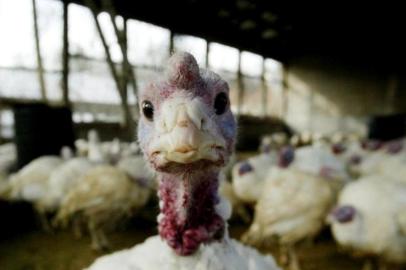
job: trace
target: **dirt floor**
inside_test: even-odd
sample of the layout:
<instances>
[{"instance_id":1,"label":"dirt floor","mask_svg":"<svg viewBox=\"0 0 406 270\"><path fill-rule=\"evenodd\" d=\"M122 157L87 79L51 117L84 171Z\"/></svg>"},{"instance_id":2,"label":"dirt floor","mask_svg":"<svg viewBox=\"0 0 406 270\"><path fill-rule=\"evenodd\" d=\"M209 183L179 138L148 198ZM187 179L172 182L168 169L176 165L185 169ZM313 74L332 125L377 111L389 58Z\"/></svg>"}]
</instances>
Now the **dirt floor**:
<instances>
[{"instance_id":1,"label":"dirt floor","mask_svg":"<svg viewBox=\"0 0 406 270\"><path fill-rule=\"evenodd\" d=\"M104 254L90 250L90 239L86 237L79 239L75 239L70 231L63 231L52 233L47 233L38 230L34 230L5 238L0 241L0 270L75 270L82 269L92 263L95 259ZM344 254L337 252L337 248L333 242L324 237L312 245L306 244L299 249L299 257L302 264L302 270L356 270L361 269L361 265L360 261L354 260ZM112 245L112 251L128 248L143 241L146 237L156 234L156 230L153 225L149 227L141 226L134 226L130 229L122 232L116 232L108 235ZM232 236L238 238L247 227L240 224L230 226Z\"/></svg>"}]
</instances>

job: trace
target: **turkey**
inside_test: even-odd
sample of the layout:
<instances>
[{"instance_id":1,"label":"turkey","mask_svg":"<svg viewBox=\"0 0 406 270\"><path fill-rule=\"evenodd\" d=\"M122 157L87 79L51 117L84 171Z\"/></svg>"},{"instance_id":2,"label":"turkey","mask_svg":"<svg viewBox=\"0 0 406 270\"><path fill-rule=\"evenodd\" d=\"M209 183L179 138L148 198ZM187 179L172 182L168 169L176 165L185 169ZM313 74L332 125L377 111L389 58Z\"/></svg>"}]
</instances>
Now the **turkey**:
<instances>
[{"instance_id":1,"label":"turkey","mask_svg":"<svg viewBox=\"0 0 406 270\"><path fill-rule=\"evenodd\" d=\"M200 70L193 56L187 53L175 53L169 61L165 80L151 84L139 96L141 112L138 128L138 138L145 157L157 173L159 182L158 194L160 201L160 213L158 217L159 236L148 238L145 242L130 249L97 259L88 269L95 270L109 269L129 270L177 269L182 270L199 269L230 270L279 269L271 256L264 256L228 237L226 221L230 215L231 210L228 204L218 196L219 172L227 162L233 150L236 132L236 124L230 109L227 83L214 73L204 70Z\"/></svg>"},{"instance_id":2,"label":"turkey","mask_svg":"<svg viewBox=\"0 0 406 270\"><path fill-rule=\"evenodd\" d=\"M306 131L299 134L294 134L290 139L290 145L294 146L295 147L307 146L312 144L312 133Z\"/></svg>"},{"instance_id":3,"label":"turkey","mask_svg":"<svg viewBox=\"0 0 406 270\"><path fill-rule=\"evenodd\" d=\"M109 244L105 235L105 231L114 229L116 225L132 216L134 212L146 204L150 194L149 189L140 185L144 180L134 181L128 177L126 172L110 165L99 165L89 169L77 180L77 184L70 189L63 199L56 217L54 223L58 225L66 226L67 224L72 223L76 235L81 237L82 231L82 224L86 224L92 240L92 247L96 250L103 250L109 248Z\"/></svg>"},{"instance_id":4,"label":"turkey","mask_svg":"<svg viewBox=\"0 0 406 270\"><path fill-rule=\"evenodd\" d=\"M284 132L278 132L262 137L259 149L261 153L262 152L268 152L272 150L276 150L288 144L288 137L286 133Z\"/></svg>"},{"instance_id":5,"label":"turkey","mask_svg":"<svg viewBox=\"0 0 406 270\"><path fill-rule=\"evenodd\" d=\"M282 148L279 155L278 164L269 170L264 180L264 185L255 209L254 221L247 232L242 237L243 242L258 246L278 245L283 256L282 262L288 265L288 269L299 269L299 264L294 251L294 246L303 240L309 239L317 235L324 225L326 216L334 203L337 193L347 178L343 164L322 147L307 146L295 150L291 147Z\"/></svg>"},{"instance_id":6,"label":"turkey","mask_svg":"<svg viewBox=\"0 0 406 270\"><path fill-rule=\"evenodd\" d=\"M383 260L382 269L395 269L393 268L385 268L385 263L406 264L406 185L400 182L384 179L379 175L372 175L362 178L355 182L348 184L340 194L337 206L330 214L329 219L334 237L341 246L350 251L355 255L363 255L368 256L373 255L378 256Z\"/></svg>"},{"instance_id":7,"label":"turkey","mask_svg":"<svg viewBox=\"0 0 406 270\"><path fill-rule=\"evenodd\" d=\"M13 166L15 165L17 159L17 155L16 148L14 143L8 143L0 145L0 173L3 173L8 174L8 173L12 167Z\"/></svg>"},{"instance_id":8,"label":"turkey","mask_svg":"<svg viewBox=\"0 0 406 270\"><path fill-rule=\"evenodd\" d=\"M155 173L147 164L142 156L129 156L123 158L117 163L116 167L122 170L128 174L126 175L135 182L137 182L140 186L145 187L151 189L156 189Z\"/></svg>"},{"instance_id":9,"label":"turkey","mask_svg":"<svg viewBox=\"0 0 406 270\"><path fill-rule=\"evenodd\" d=\"M383 175L394 176L387 179L394 179L406 183L406 153L404 150L404 140L397 140L385 144L378 150L368 156L360 165L360 174L364 176L371 175Z\"/></svg>"},{"instance_id":10,"label":"turkey","mask_svg":"<svg viewBox=\"0 0 406 270\"><path fill-rule=\"evenodd\" d=\"M331 150L334 155L344 163L346 167L348 172L352 178L358 178L360 174L360 168L363 161L369 157L370 153L367 149L363 148L358 140L352 140L345 142L335 143L331 145Z\"/></svg>"},{"instance_id":11,"label":"turkey","mask_svg":"<svg viewBox=\"0 0 406 270\"><path fill-rule=\"evenodd\" d=\"M276 151L271 151L268 153L263 153L257 156L252 157L246 160L239 162L233 166L232 173L232 183L234 191L237 197L241 200L246 203L256 203L256 202L260 196L263 189L264 181L267 172L272 166L276 165L278 156Z\"/></svg>"},{"instance_id":12,"label":"turkey","mask_svg":"<svg viewBox=\"0 0 406 270\"><path fill-rule=\"evenodd\" d=\"M109 154L104 145L104 148L100 140L98 132L95 130L90 130L88 134L87 151L87 157L94 162L101 163L105 163L109 162Z\"/></svg>"},{"instance_id":13,"label":"turkey","mask_svg":"<svg viewBox=\"0 0 406 270\"><path fill-rule=\"evenodd\" d=\"M343 186L351 180L350 176L347 171L347 168L344 162L332 154L326 146L322 145L313 145L301 147L295 150L290 147L283 148L280 153L279 166L283 167L287 167L291 169L297 169L298 171L320 176L327 181L327 182L336 194L340 191Z\"/></svg>"},{"instance_id":14,"label":"turkey","mask_svg":"<svg viewBox=\"0 0 406 270\"><path fill-rule=\"evenodd\" d=\"M95 165L92 162L85 158L81 157L77 157L66 161L62 164L54 169L50 174L47 183L46 193L36 202L36 208L40 211L44 213L49 212L55 212L60 205L65 195L74 187L79 183L79 177Z\"/></svg>"},{"instance_id":15,"label":"turkey","mask_svg":"<svg viewBox=\"0 0 406 270\"><path fill-rule=\"evenodd\" d=\"M140 154L140 150L138 144L135 142L128 143L126 142L121 142L117 137L110 141L101 142L98 132L92 128L87 135L88 139L79 139L75 141L75 146L77 150L77 155L81 157L86 157L94 162L99 163L106 163L115 164L122 158L135 156Z\"/></svg>"},{"instance_id":16,"label":"turkey","mask_svg":"<svg viewBox=\"0 0 406 270\"><path fill-rule=\"evenodd\" d=\"M48 184L48 180L53 170L59 166L63 163L63 159L57 156L42 156L32 161L21 169L15 174L11 175L10 177L8 190L10 199L20 200L24 200L32 202L36 202L44 197L47 191Z\"/></svg>"},{"instance_id":17,"label":"turkey","mask_svg":"<svg viewBox=\"0 0 406 270\"><path fill-rule=\"evenodd\" d=\"M63 163L63 159L57 156L42 156L32 161L21 169L16 173L11 175L4 191L4 195L8 200L15 201L26 201L32 203L36 207L38 206L39 201L46 197L48 190L48 183L51 173ZM44 210L42 208L36 208L41 225L45 231L49 231L51 228L47 217Z\"/></svg>"},{"instance_id":18,"label":"turkey","mask_svg":"<svg viewBox=\"0 0 406 270\"><path fill-rule=\"evenodd\" d=\"M15 165L17 160L17 156L15 144L11 143L5 143L7 144L0 145L0 196L1 196L6 192L8 184L8 178L11 171Z\"/></svg>"},{"instance_id":19,"label":"turkey","mask_svg":"<svg viewBox=\"0 0 406 270\"><path fill-rule=\"evenodd\" d=\"M246 204L236 195L233 187L231 182L226 178L226 174L222 170L219 175L219 195L224 198L228 200L232 209L232 218L237 219L239 219L244 222L248 224L252 221L252 218Z\"/></svg>"}]
</instances>

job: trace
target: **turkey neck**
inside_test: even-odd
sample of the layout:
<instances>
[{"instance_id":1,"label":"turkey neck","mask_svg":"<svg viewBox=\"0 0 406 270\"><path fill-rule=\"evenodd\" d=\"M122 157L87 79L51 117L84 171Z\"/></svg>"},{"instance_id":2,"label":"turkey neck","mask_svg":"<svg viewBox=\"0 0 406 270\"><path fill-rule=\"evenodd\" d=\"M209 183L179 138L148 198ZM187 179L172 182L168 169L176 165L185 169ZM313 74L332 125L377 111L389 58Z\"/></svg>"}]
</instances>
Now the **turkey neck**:
<instances>
[{"instance_id":1,"label":"turkey neck","mask_svg":"<svg viewBox=\"0 0 406 270\"><path fill-rule=\"evenodd\" d=\"M159 181L159 189L158 194L160 201L159 234L178 255L191 255L199 248L200 244L222 239L224 232L224 220L215 212L215 205L219 203L218 190L218 171L206 170L196 170L192 172L178 174L160 173L158 177Z\"/></svg>"}]
</instances>

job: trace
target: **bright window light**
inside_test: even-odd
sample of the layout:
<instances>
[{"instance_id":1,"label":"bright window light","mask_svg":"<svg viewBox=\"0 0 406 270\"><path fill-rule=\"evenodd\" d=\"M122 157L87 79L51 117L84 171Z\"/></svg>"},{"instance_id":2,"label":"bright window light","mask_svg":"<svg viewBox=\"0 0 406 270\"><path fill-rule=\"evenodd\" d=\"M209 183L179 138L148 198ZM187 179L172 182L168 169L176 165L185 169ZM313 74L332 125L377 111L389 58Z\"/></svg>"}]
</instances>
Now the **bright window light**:
<instances>
[{"instance_id":1,"label":"bright window light","mask_svg":"<svg viewBox=\"0 0 406 270\"><path fill-rule=\"evenodd\" d=\"M103 12L98 15L98 20L107 43L109 45L109 49L111 56L111 57L114 62L122 62L123 57L122 54L121 49L118 43L114 28L110 18L110 16L107 12ZM122 27L122 22L120 26L116 25L119 27ZM115 20L118 21L120 20ZM123 28L118 28L121 29Z\"/></svg>"},{"instance_id":2,"label":"bright window light","mask_svg":"<svg viewBox=\"0 0 406 270\"><path fill-rule=\"evenodd\" d=\"M147 23L135 20L128 20L127 25L128 23L128 56L131 63L135 65L162 66L166 61L169 56L169 48L170 30Z\"/></svg>"},{"instance_id":3,"label":"bright window light","mask_svg":"<svg viewBox=\"0 0 406 270\"><path fill-rule=\"evenodd\" d=\"M283 74L283 68L282 63L273 59L268 58L266 59L265 60L265 77L267 81L272 82L279 82L282 80Z\"/></svg>"},{"instance_id":4,"label":"bright window light","mask_svg":"<svg viewBox=\"0 0 406 270\"><path fill-rule=\"evenodd\" d=\"M68 20L69 24L68 26L69 32L69 50L70 54L75 55L83 55L87 57L99 59L105 59L105 53L101 43L100 38L97 32L94 20L91 12L88 8L75 4L69 4L69 16Z\"/></svg>"},{"instance_id":5,"label":"bright window light","mask_svg":"<svg viewBox=\"0 0 406 270\"><path fill-rule=\"evenodd\" d=\"M263 61L263 57L257 54L256 54L249 52L243 51L241 54L241 70L244 75L259 77L261 76L262 72Z\"/></svg>"},{"instance_id":6,"label":"bright window light","mask_svg":"<svg viewBox=\"0 0 406 270\"><path fill-rule=\"evenodd\" d=\"M223 70L231 72L238 72L238 61L239 53L238 49L217 43L210 43L210 49L209 58L210 68L218 70Z\"/></svg>"},{"instance_id":7,"label":"bright window light","mask_svg":"<svg viewBox=\"0 0 406 270\"><path fill-rule=\"evenodd\" d=\"M36 68L35 49L33 40L34 34L32 22L33 20L31 0L16 0L12 1L6 0L0 0L0 36L2 37L1 41L0 58L0 67L13 67L18 66Z\"/></svg>"},{"instance_id":8,"label":"bright window light","mask_svg":"<svg viewBox=\"0 0 406 270\"><path fill-rule=\"evenodd\" d=\"M206 63L205 64L206 58L206 49L207 43L204 39L186 35L175 35L174 40L174 45L175 51L185 51L190 53L193 54L197 61L199 65L204 67Z\"/></svg>"}]
</instances>

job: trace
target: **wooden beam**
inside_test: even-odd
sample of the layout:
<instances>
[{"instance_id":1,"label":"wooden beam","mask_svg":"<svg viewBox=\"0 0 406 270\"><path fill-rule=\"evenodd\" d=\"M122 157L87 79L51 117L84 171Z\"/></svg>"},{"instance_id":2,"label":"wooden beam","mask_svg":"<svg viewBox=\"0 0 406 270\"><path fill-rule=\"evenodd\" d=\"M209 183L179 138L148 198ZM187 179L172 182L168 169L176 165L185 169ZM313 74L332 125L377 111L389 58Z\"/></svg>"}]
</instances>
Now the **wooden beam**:
<instances>
[{"instance_id":1,"label":"wooden beam","mask_svg":"<svg viewBox=\"0 0 406 270\"><path fill-rule=\"evenodd\" d=\"M175 34L171 29L170 31L169 46L169 55L172 55L173 54L175 49L174 46L174 40Z\"/></svg>"},{"instance_id":2,"label":"wooden beam","mask_svg":"<svg viewBox=\"0 0 406 270\"><path fill-rule=\"evenodd\" d=\"M32 0L33 16L34 31L34 35L36 51L37 66L38 76L40 87L42 101L45 102L47 101L46 90L43 65L42 61L39 36L38 22L36 4L36 0Z\"/></svg>"},{"instance_id":3,"label":"wooden beam","mask_svg":"<svg viewBox=\"0 0 406 270\"><path fill-rule=\"evenodd\" d=\"M121 103L123 111L124 121L125 126L130 130L133 125L133 121L125 96L121 81L115 65L112 60L110 52L109 47L105 38L99 22L97 18L98 10L94 1L95 0L85 0L85 4L89 7L92 13L98 33L105 51L106 55L106 59L117 88L119 95L121 99Z\"/></svg>"},{"instance_id":4,"label":"wooden beam","mask_svg":"<svg viewBox=\"0 0 406 270\"><path fill-rule=\"evenodd\" d=\"M242 69L242 55L241 51L239 51L238 60L237 82L238 91L237 116L238 117L240 117L243 103L245 89L244 88L244 84L243 77L241 69Z\"/></svg>"},{"instance_id":5,"label":"wooden beam","mask_svg":"<svg viewBox=\"0 0 406 270\"><path fill-rule=\"evenodd\" d=\"M122 67L123 72L122 76L124 77L123 81L125 85L123 85L123 88L127 89L127 85L128 81L129 81L133 90L133 93L136 98L138 97L138 86L136 77L134 73L133 68L128 58L128 50L127 27L127 21L125 18L123 24L123 29L124 30L120 31L115 21L114 17L110 14L110 18L112 22L115 33L117 37L118 43L120 47L122 53L123 59L123 69ZM136 105L138 108L138 103L137 101Z\"/></svg>"},{"instance_id":6,"label":"wooden beam","mask_svg":"<svg viewBox=\"0 0 406 270\"><path fill-rule=\"evenodd\" d=\"M121 50L123 58L123 69L122 67L123 72L122 77L123 75L123 83L126 84L122 86L127 96L127 85L129 79L133 90L134 97L138 98L138 87L136 77L133 70L132 66L128 58L128 51L127 28L127 20L123 17L123 28L124 29L120 30L115 20L117 13L111 0L103 0L102 3L103 7L108 11L111 22L117 38L117 40ZM137 113L138 111L138 101L135 106L137 107ZM138 119L138 112L137 117Z\"/></svg>"},{"instance_id":7,"label":"wooden beam","mask_svg":"<svg viewBox=\"0 0 406 270\"><path fill-rule=\"evenodd\" d=\"M262 107L262 115L265 116L267 115L268 103L268 86L266 80L266 76L265 78L266 73L265 58L263 58L262 64L261 81Z\"/></svg>"},{"instance_id":8,"label":"wooden beam","mask_svg":"<svg viewBox=\"0 0 406 270\"><path fill-rule=\"evenodd\" d=\"M68 26L68 7L69 3L65 1L63 3L63 41L62 62L62 91L63 95L62 99L65 106L70 106L69 95L69 82L68 78L69 74L69 47Z\"/></svg>"},{"instance_id":9,"label":"wooden beam","mask_svg":"<svg viewBox=\"0 0 406 270\"><path fill-rule=\"evenodd\" d=\"M205 62L205 66L208 70L210 67L209 59L210 53L210 43L207 39L206 41L206 47Z\"/></svg>"},{"instance_id":10,"label":"wooden beam","mask_svg":"<svg viewBox=\"0 0 406 270\"><path fill-rule=\"evenodd\" d=\"M106 54L106 59L111 73L115 82L117 88L120 93L120 95L122 95L122 91L119 76L114 63L111 57L109 45L108 45L101 28L101 26L97 18L98 14L98 13L95 9L91 8L92 13L96 27L98 33L103 46L104 50ZM92 2L94 1L88 0L85 1L88 2ZM94 7L95 7L90 4L88 5Z\"/></svg>"},{"instance_id":11,"label":"wooden beam","mask_svg":"<svg viewBox=\"0 0 406 270\"><path fill-rule=\"evenodd\" d=\"M286 120L287 115L288 111L289 101L289 83L288 78L289 70L289 66L286 62L285 64L282 71L283 72L282 77L282 90L283 102L282 107L281 118Z\"/></svg>"},{"instance_id":12,"label":"wooden beam","mask_svg":"<svg viewBox=\"0 0 406 270\"><path fill-rule=\"evenodd\" d=\"M123 93L125 97L125 101L128 106L128 83L130 75L130 74L134 74L133 73L131 69L131 66L128 60L128 56L127 52L128 50L127 35L127 23L126 19L123 18L123 29L121 32L121 36L119 44L121 44L120 47L122 51L123 58L122 67L122 81ZM110 15L111 20L115 22L113 23L117 37L118 38L119 38L118 34L120 33L114 18L116 18Z\"/></svg>"}]
</instances>

